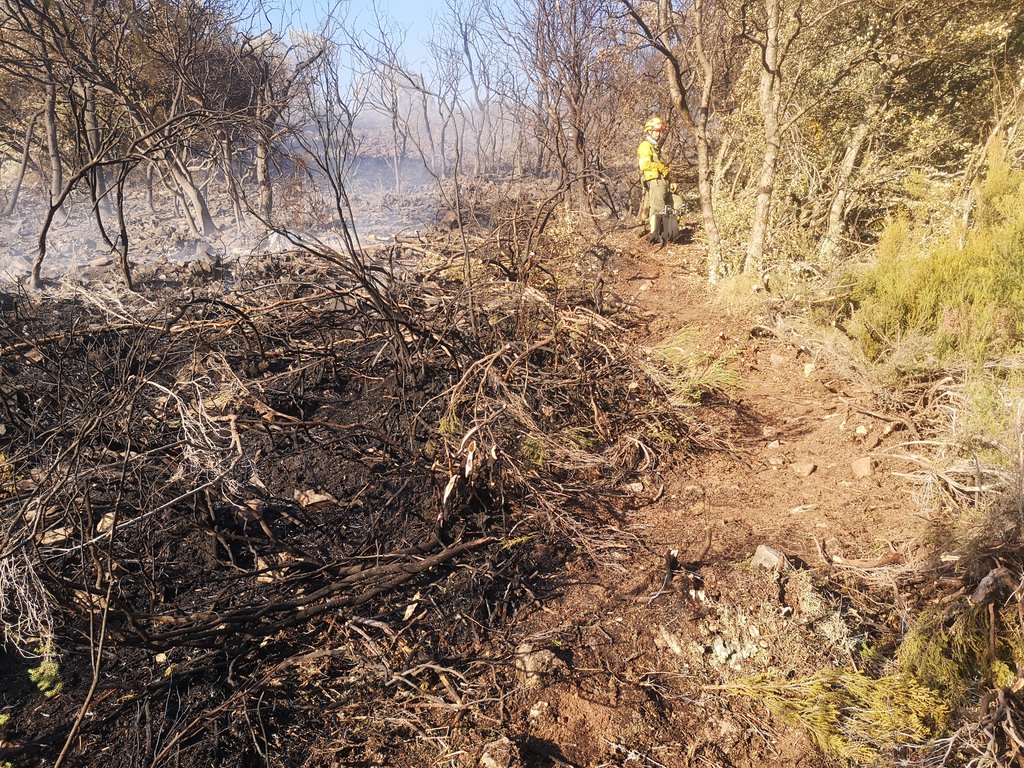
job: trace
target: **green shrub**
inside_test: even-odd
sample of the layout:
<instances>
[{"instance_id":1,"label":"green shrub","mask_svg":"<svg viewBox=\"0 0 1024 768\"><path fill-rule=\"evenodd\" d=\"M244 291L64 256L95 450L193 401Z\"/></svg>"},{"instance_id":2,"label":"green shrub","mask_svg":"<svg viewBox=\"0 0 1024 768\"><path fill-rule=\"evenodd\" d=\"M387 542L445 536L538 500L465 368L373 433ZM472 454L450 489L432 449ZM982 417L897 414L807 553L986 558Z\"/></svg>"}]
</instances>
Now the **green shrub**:
<instances>
[{"instance_id":1,"label":"green shrub","mask_svg":"<svg viewBox=\"0 0 1024 768\"><path fill-rule=\"evenodd\" d=\"M820 749L827 754L844 762L879 765L885 756L906 745L922 743L943 730L949 717L949 707L936 692L922 685L909 675L895 674L875 678L854 670L825 669L808 676L789 679L757 676L732 681L725 686L728 691L767 704L771 710L783 719L806 728Z\"/></svg>"},{"instance_id":2,"label":"green shrub","mask_svg":"<svg viewBox=\"0 0 1024 768\"><path fill-rule=\"evenodd\" d=\"M995 143L989 153L987 174L976 190L977 204L972 224L952 223L942 227L901 218L889 221L879 242L877 263L862 275L855 297L859 306L849 326L872 359L902 359L901 373L913 377L916 368L933 368L965 362L976 365L1018 350L1024 323L1024 172L1011 167L1001 146ZM901 348L908 344L915 350L912 356L901 355Z\"/></svg>"},{"instance_id":3,"label":"green shrub","mask_svg":"<svg viewBox=\"0 0 1024 768\"><path fill-rule=\"evenodd\" d=\"M29 669L29 678L46 698L51 698L59 694L63 688L63 682L60 677L59 663L52 656L45 656L37 667Z\"/></svg>"},{"instance_id":4,"label":"green shrub","mask_svg":"<svg viewBox=\"0 0 1024 768\"><path fill-rule=\"evenodd\" d=\"M994 628L987 607L967 604L949 616L939 609L925 610L906 634L898 650L897 659L901 669L923 685L938 692L949 705L955 708L965 705L971 693L982 689L1008 687L1015 682L1017 676L1010 671L1024 663L1024 630L1016 606L1004 607L995 613Z\"/></svg>"}]
</instances>

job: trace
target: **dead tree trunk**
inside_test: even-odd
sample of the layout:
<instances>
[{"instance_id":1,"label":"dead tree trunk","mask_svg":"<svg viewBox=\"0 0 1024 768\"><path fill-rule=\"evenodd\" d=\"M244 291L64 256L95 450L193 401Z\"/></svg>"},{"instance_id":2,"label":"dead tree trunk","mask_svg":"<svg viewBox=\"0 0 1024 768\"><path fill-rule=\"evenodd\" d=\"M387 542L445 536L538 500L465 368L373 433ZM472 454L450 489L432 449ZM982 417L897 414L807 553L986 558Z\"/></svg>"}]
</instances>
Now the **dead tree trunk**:
<instances>
[{"instance_id":1,"label":"dead tree trunk","mask_svg":"<svg viewBox=\"0 0 1024 768\"><path fill-rule=\"evenodd\" d=\"M11 195L7 205L4 210L2 216L7 217L12 215L17 205L21 187L30 159L30 149L35 125L39 117L43 114L42 109L33 114L30 119L25 133L24 144L20 166L12 188Z\"/></svg>"},{"instance_id":2,"label":"dead tree trunk","mask_svg":"<svg viewBox=\"0 0 1024 768\"><path fill-rule=\"evenodd\" d=\"M185 161L173 150L168 150L165 155L171 175L186 201L189 212L190 223L195 233L206 237L216 231L216 226L209 211L204 195L196 185Z\"/></svg>"},{"instance_id":3,"label":"dead tree trunk","mask_svg":"<svg viewBox=\"0 0 1024 768\"><path fill-rule=\"evenodd\" d=\"M45 126L50 167L49 194L51 201L60 195L63 185L63 171L61 154L59 145L57 115L57 84L51 80L45 88L44 122Z\"/></svg>"}]
</instances>

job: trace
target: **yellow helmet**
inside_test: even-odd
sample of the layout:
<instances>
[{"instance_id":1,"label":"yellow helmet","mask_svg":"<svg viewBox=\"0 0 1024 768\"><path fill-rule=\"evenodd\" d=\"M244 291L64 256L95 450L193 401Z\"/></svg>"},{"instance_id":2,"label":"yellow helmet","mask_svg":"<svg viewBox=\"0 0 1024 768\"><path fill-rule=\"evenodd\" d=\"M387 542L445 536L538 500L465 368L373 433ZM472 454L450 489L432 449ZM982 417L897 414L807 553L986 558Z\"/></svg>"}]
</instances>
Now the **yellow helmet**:
<instances>
[{"instance_id":1,"label":"yellow helmet","mask_svg":"<svg viewBox=\"0 0 1024 768\"><path fill-rule=\"evenodd\" d=\"M663 120L658 116L651 116L644 125L644 132L649 133L655 130L663 130L665 126Z\"/></svg>"}]
</instances>

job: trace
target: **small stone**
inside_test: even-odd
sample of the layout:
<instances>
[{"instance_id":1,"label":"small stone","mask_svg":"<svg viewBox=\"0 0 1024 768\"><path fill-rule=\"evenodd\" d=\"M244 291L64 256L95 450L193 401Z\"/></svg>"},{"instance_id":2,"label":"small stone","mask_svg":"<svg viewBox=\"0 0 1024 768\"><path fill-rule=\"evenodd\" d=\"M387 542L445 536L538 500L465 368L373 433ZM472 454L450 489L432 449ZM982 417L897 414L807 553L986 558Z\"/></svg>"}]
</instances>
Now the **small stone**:
<instances>
[{"instance_id":1,"label":"small stone","mask_svg":"<svg viewBox=\"0 0 1024 768\"><path fill-rule=\"evenodd\" d=\"M784 466L785 462L785 458L777 455L773 455L768 458L768 464L774 467L779 467Z\"/></svg>"},{"instance_id":2,"label":"small stone","mask_svg":"<svg viewBox=\"0 0 1024 768\"><path fill-rule=\"evenodd\" d=\"M538 700L530 709L528 716L529 720L535 723L552 716L552 712L550 702L543 700Z\"/></svg>"},{"instance_id":3,"label":"small stone","mask_svg":"<svg viewBox=\"0 0 1024 768\"><path fill-rule=\"evenodd\" d=\"M774 440L766 445L766 448L773 450L779 449L781 446L780 440Z\"/></svg>"},{"instance_id":4,"label":"small stone","mask_svg":"<svg viewBox=\"0 0 1024 768\"><path fill-rule=\"evenodd\" d=\"M655 638L655 645L660 649L667 649L678 656L682 656L684 653L683 645L679 637L663 626L661 625L659 633Z\"/></svg>"},{"instance_id":5,"label":"small stone","mask_svg":"<svg viewBox=\"0 0 1024 768\"><path fill-rule=\"evenodd\" d=\"M727 648L724 639L720 635L715 637L712 643L711 650L712 653L720 664L724 664L728 659L731 654L731 650Z\"/></svg>"},{"instance_id":6,"label":"small stone","mask_svg":"<svg viewBox=\"0 0 1024 768\"><path fill-rule=\"evenodd\" d=\"M565 663L551 651L546 649L535 650L531 643L524 642L516 650L515 666L519 673L524 686L528 689L540 687L544 684L545 678L566 671Z\"/></svg>"},{"instance_id":7,"label":"small stone","mask_svg":"<svg viewBox=\"0 0 1024 768\"><path fill-rule=\"evenodd\" d=\"M792 567L784 555L779 551L766 545L762 544L757 547L751 561L751 565L755 567L759 566L772 571L788 570Z\"/></svg>"},{"instance_id":8,"label":"small stone","mask_svg":"<svg viewBox=\"0 0 1024 768\"><path fill-rule=\"evenodd\" d=\"M777 434L777 428L769 426L763 426L762 429L762 436L767 439L768 438L774 438Z\"/></svg>"},{"instance_id":9,"label":"small stone","mask_svg":"<svg viewBox=\"0 0 1024 768\"><path fill-rule=\"evenodd\" d=\"M789 358L785 356L778 353L770 353L770 362L773 367L780 367L785 366L789 362Z\"/></svg>"},{"instance_id":10,"label":"small stone","mask_svg":"<svg viewBox=\"0 0 1024 768\"><path fill-rule=\"evenodd\" d=\"M86 265L91 268L99 268L111 265L112 261L111 257L106 255L100 256L91 259Z\"/></svg>"},{"instance_id":11,"label":"small stone","mask_svg":"<svg viewBox=\"0 0 1024 768\"><path fill-rule=\"evenodd\" d=\"M518 746L506 737L502 736L498 739L487 744L483 748L478 764L479 768L516 768L522 764L522 758Z\"/></svg>"},{"instance_id":12,"label":"small stone","mask_svg":"<svg viewBox=\"0 0 1024 768\"><path fill-rule=\"evenodd\" d=\"M644 487L643 483L639 482L632 482L625 485L623 488L631 493L638 494L644 492Z\"/></svg>"},{"instance_id":13,"label":"small stone","mask_svg":"<svg viewBox=\"0 0 1024 768\"><path fill-rule=\"evenodd\" d=\"M851 470L854 477L860 479L871 477L873 473L873 463L870 456L866 456L851 462Z\"/></svg>"},{"instance_id":14,"label":"small stone","mask_svg":"<svg viewBox=\"0 0 1024 768\"><path fill-rule=\"evenodd\" d=\"M803 462L796 462L792 464L790 468L797 476L804 477L808 477L816 471L817 467L815 463L808 461Z\"/></svg>"}]
</instances>

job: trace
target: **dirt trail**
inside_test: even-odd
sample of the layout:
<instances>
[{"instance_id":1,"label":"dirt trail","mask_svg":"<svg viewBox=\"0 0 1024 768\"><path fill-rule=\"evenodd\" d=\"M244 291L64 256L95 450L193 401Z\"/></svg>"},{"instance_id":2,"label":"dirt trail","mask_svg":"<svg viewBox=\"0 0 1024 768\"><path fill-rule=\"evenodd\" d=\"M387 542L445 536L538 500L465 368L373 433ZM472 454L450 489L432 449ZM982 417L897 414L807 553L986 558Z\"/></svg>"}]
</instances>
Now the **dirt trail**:
<instances>
[{"instance_id":1,"label":"dirt trail","mask_svg":"<svg viewBox=\"0 0 1024 768\"><path fill-rule=\"evenodd\" d=\"M906 541L915 522L906 514L916 487L892 472L903 469L886 452L909 436L901 423L881 418L869 391L843 379L792 332L761 317L727 313L714 304L704 283L701 253L697 246L644 247L625 237L613 287L618 296L651 316L649 344L659 344L686 326L690 341L708 353L729 353L743 384L725 401L701 409L732 450L674 457L624 493L634 497L622 525L637 543L610 557L595 573L586 573L527 621L520 656L525 681L518 725L526 735L525 765L824 765L804 731L772 718L763 704L724 694L713 687L754 673L782 676L850 662L852 644L839 599L816 589L813 566L824 567L821 553L868 559L894 557L893 546ZM776 549L799 567L785 575L750 564L760 544ZM680 568L666 585L666 552L677 550Z\"/></svg>"}]
</instances>

